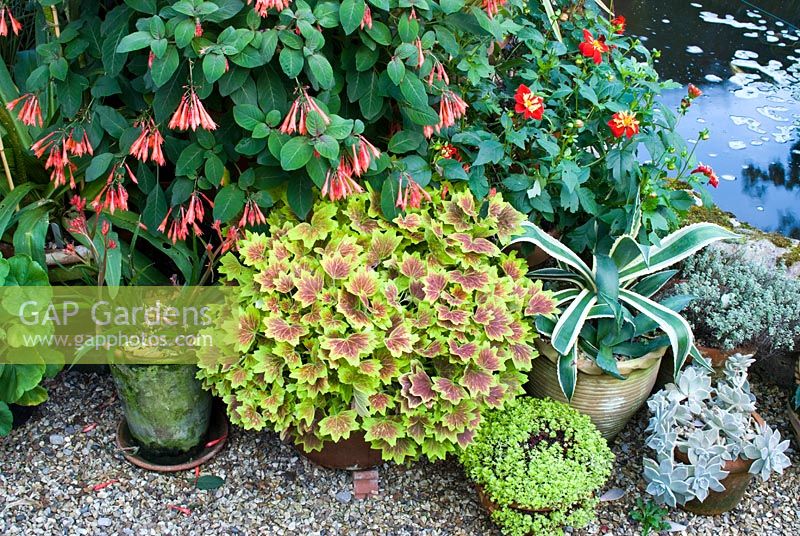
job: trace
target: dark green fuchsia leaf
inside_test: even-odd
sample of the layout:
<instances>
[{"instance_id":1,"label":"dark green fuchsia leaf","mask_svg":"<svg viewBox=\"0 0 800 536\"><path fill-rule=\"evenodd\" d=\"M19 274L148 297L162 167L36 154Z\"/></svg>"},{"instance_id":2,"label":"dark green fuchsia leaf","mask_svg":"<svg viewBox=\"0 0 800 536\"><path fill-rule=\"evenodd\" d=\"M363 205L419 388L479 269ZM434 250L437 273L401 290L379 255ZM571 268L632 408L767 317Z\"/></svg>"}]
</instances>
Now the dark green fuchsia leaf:
<instances>
[{"instance_id":1,"label":"dark green fuchsia leaf","mask_svg":"<svg viewBox=\"0 0 800 536\"><path fill-rule=\"evenodd\" d=\"M196 479L195 485L197 489L202 490L212 490L220 488L225 483L224 479L218 476L214 475L203 475Z\"/></svg>"},{"instance_id":2,"label":"dark green fuchsia leaf","mask_svg":"<svg viewBox=\"0 0 800 536\"><path fill-rule=\"evenodd\" d=\"M351 34L359 27L363 18L366 5L364 0L343 0L339 9L339 17L342 27L346 34Z\"/></svg>"},{"instance_id":3,"label":"dark green fuchsia leaf","mask_svg":"<svg viewBox=\"0 0 800 536\"><path fill-rule=\"evenodd\" d=\"M237 185L228 185L219 191L214 199L213 218L222 222L226 223L232 220L243 210L245 202L245 194Z\"/></svg>"},{"instance_id":4,"label":"dark green fuchsia leaf","mask_svg":"<svg viewBox=\"0 0 800 536\"><path fill-rule=\"evenodd\" d=\"M281 166L284 170L289 171L300 169L306 165L313 155L314 149L308 138L298 136L291 139L282 146L280 153Z\"/></svg>"}]
</instances>

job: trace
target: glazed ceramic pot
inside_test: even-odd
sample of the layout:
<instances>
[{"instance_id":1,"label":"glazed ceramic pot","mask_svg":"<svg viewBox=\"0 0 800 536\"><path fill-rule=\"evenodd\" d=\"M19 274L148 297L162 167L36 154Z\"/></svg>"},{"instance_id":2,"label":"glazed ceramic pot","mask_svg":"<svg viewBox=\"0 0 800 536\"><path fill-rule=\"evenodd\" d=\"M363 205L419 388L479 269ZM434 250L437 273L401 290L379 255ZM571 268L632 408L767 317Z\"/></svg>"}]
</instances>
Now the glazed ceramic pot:
<instances>
[{"instance_id":1,"label":"glazed ceramic pot","mask_svg":"<svg viewBox=\"0 0 800 536\"><path fill-rule=\"evenodd\" d=\"M620 380L606 374L586 356L578 356L578 376L574 396L568 404L589 417L607 441L614 438L645 402L650 394L655 383L661 361L667 347L658 349L639 358L618 362L619 372L627 378ZM567 403L558 381L556 364L559 356L545 339L537 339L536 343L541 355L533 361L526 389L531 396L542 398L547 397Z\"/></svg>"}]
</instances>

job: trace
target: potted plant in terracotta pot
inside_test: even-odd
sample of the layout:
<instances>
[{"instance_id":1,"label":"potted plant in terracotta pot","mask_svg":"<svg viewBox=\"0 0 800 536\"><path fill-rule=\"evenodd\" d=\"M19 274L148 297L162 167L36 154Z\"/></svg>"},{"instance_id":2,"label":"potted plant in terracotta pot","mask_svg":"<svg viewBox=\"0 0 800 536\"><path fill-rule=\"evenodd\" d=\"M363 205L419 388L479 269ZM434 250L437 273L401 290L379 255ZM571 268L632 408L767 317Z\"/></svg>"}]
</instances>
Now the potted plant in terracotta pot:
<instances>
[{"instance_id":1,"label":"potted plant in terracotta pot","mask_svg":"<svg viewBox=\"0 0 800 536\"><path fill-rule=\"evenodd\" d=\"M644 458L644 476L648 483L647 491L663 503L703 515L716 515L733 509L741 500L753 476L757 475L766 481L772 473L781 473L790 463L784 452L788 447L788 441L782 441L777 430L773 431L755 411L755 396L751 393L746 371L754 359L736 353L727 360L722 378L713 383L709 369L693 364L683 372L677 382L660 391L648 401L651 415L646 445L655 452L655 458Z\"/></svg>"},{"instance_id":2,"label":"potted plant in terracotta pot","mask_svg":"<svg viewBox=\"0 0 800 536\"><path fill-rule=\"evenodd\" d=\"M525 261L498 249L519 231L523 216L495 194L481 204L467 191L432 197L430 202L389 222L377 214L377 197L358 193L337 204L322 201L315 204L310 222L297 221L286 208L270 214L268 234L250 233L238 245L239 254L228 254L222 261L223 282L235 286L236 302L228 319L221 325L221 347L200 358L200 374L206 386L223 399L233 422L249 429L273 428L321 466L358 469L387 460L402 462L424 456L434 460L470 443L486 409L499 407L519 393L535 355L533 317L554 311L550 294L526 277Z\"/></svg>"},{"instance_id":3,"label":"potted plant in terracotta pot","mask_svg":"<svg viewBox=\"0 0 800 536\"><path fill-rule=\"evenodd\" d=\"M761 265L737 255L715 250L705 252L688 260L680 273L681 281L670 291L679 294L691 294L694 298L684 311L684 316L692 327L698 343L698 349L717 367L722 367L729 356L738 353L769 353L776 350L791 351L800 335L800 282L789 276L782 267Z\"/></svg>"},{"instance_id":4,"label":"potted plant in terracotta pot","mask_svg":"<svg viewBox=\"0 0 800 536\"><path fill-rule=\"evenodd\" d=\"M598 501L596 494L611 474L614 456L589 418L565 404L551 400L521 397L505 408L488 412L473 443L458 456L469 478L475 482L481 501L503 534L518 535L561 534L565 525L580 529L594 519L594 509Z\"/></svg>"},{"instance_id":5,"label":"potted plant in terracotta pot","mask_svg":"<svg viewBox=\"0 0 800 536\"><path fill-rule=\"evenodd\" d=\"M675 297L659 303L650 299L676 272L664 270L715 241L736 237L733 233L713 224L699 224L684 228L664 238L658 246L643 246L632 238L633 233L621 237L610 246L594 253L592 268L566 246L532 223L524 222L525 232L511 243L531 242L545 250L558 261L559 267L533 271L530 276L554 282L558 290L554 296L557 305L562 311L556 319L539 317L536 328L549 339L538 344L546 359L536 360L530 374L529 392L535 396L547 396L565 401L589 415L606 438L613 438L647 398L655 382L661 359L667 347L671 347L675 357L674 374L678 372L689 354L696 355L690 325L675 311L686 304L684 297Z\"/></svg>"}]
</instances>

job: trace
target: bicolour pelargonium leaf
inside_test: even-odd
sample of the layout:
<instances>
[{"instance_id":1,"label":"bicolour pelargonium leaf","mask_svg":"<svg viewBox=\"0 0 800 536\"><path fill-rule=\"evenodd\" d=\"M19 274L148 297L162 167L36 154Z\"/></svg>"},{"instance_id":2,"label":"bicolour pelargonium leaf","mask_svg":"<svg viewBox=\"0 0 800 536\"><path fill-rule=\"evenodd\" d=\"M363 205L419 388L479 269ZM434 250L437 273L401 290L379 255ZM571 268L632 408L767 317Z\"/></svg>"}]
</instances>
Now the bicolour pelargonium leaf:
<instances>
[{"instance_id":1,"label":"bicolour pelargonium leaf","mask_svg":"<svg viewBox=\"0 0 800 536\"><path fill-rule=\"evenodd\" d=\"M460 383L465 386L473 396L480 394L488 395L492 386L494 383L494 379L491 373L479 369L471 365L469 365L464 372Z\"/></svg>"},{"instance_id":2,"label":"bicolour pelargonium leaf","mask_svg":"<svg viewBox=\"0 0 800 536\"><path fill-rule=\"evenodd\" d=\"M350 274L350 273L356 262L350 257L345 257L337 252L330 254L323 254L320 263L324 271L333 279L337 280L346 279Z\"/></svg>"},{"instance_id":3,"label":"bicolour pelargonium leaf","mask_svg":"<svg viewBox=\"0 0 800 536\"><path fill-rule=\"evenodd\" d=\"M427 272L426 264L416 256L414 256L404 253L399 268L401 274L409 278L410 280L415 281L421 279Z\"/></svg>"},{"instance_id":4,"label":"bicolour pelargonium leaf","mask_svg":"<svg viewBox=\"0 0 800 536\"><path fill-rule=\"evenodd\" d=\"M278 413L281 406L284 402L286 393L282 386L278 384L273 384L267 395L260 398L259 403L261 407L269 412L274 414Z\"/></svg>"},{"instance_id":5,"label":"bicolour pelargonium leaf","mask_svg":"<svg viewBox=\"0 0 800 536\"><path fill-rule=\"evenodd\" d=\"M338 208L333 204L317 204L315 207L315 212L310 223L302 222L291 227L286 235L288 239L294 241L302 241L305 248L311 250L316 242L320 240L324 240L330 232L336 229L338 225L334 219Z\"/></svg>"},{"instance_id":6,"label":"bicolour pelargonium leaf","mask_svg":"<svg viewBox=\"0 0 800 536\"><path fill-rule=\"evenodd\" d=\"M474 342L466 343L462 345L458 345L454 340L450 340L448 341L450 353L460 358L463 362L467 362L475 356L479 346Z\"/></svg>"},{"instance_id":7,"label":"bicolour pelargonium leaf","mask_svg":"<svg viewBox=\"0 0 800 536\"><path fill-rule=\"evenodd\" d=\"M332 247L331 251L334 251L345 257L354 257L360 255L364 248L358 244L358 239L354 236L346 235L330 243L328 247Z\"/></svg>"},{"instance_id":8,"label":"bicolour pelargonium leaf","mask_svg":"<svg viewBox=\"0 0 800 536\"><path fill-rule=\"evenodd\" d=\"M484 347L479 350L475 363L484 370L492 372L498 371L503 368L500 360L495 349L490 347Z\"/></svg>"},{"instance_id":9,"label":"bicolour pelargonium leaf","mask_svg":"<svg viewBox=\"0 0 800 536\"><path fill-rule=\"evenodd\" d=\"M522 371L530 370L534 353L533 348L527 344L519 342L509 343L509 350L511 354L511 358L515 368Z\"/></svg>"},{"instance_id":10,"label":"bicolour pelargonium leaf","mask_svg":"<svg viewBox=\"0 0 800 536\"><path fill-rule=\"evenodd\" d=\"M499 255L499 249L494 243L484 238L475 238L465 233L453 233L448 238L448 242L457 244L463 253L474 253L486 256L493 257Z\"/></svg>"},{"instance_id":11,"label":"bicolour pelargonium leaf","mask_svg":"<svg viewBox=\"0 0 800 536\"><path fill-rule=\"evenodd\" d=\"M368 264L375 266L381 261L391 256L402 242L402 237L398 236L394 230L386 230L379 232L372 232L371 238L367 252Z\"/></svg>"},{"instance_id":12,"label":"bicolour pelargonium leaf","mask_svg":"<svg viewBox=\"0 0 800 536\"><path fill-rule=\"evenodd\" d=\"M471 417L470 413L464 404L459 404L451 409L442 416L442 424L450 431L458 433L466 429L470 423Z\"/></svg>"},{"instance_id":13,"label":"bicolour pelargonium leaf","mask_svg":"<svg viewBox=\"0 0 800 536\"><path fill-rule=\"evenodd\" d=\"M301 383L313 384L319 379L327 376L327 367L321 363L307 363L295 369L290 372L290 376Z\"/></svg>"},{"instance_id":14,"label":"bicolour pelargonium leaf","mask_svg":"<svg viewBox=\"0 0 800 536\"><path fill-rule=\"evenodd\" d=\"M383 393L375 393L368 397L369 406L376 412L382 414L386 414L387 409L394 406L392 397L390 395Z\"/></svg>"},{"instance_id":15,"label":"bicolour pelargonium leaf","mask_svg":"<svg viewBox=\"0 0 800 536\"><path fill-rule=\"evenodd\" d=\"M400 371L399 369L398 360L388 355L385 355L380 358L381 363L380 380L384 383L389 383L393 379L398 376Z\"/></svg>"},{"instance_id":16,"label":"bicolour pelargonium leaf","mask_svg":"<svg viewBox=\"0 0 800 536\"><path fill-rule=\"evenodd\" d=\"M296 444L302 448L304 452L308 453L322 450L325 443L312 432L306 432L308 433L294 434L295 445Z\"/></svg>"},{"instance_id":17,"label":"bicolour pelargonium leaf","mask_svg":"<svg viewBox=\"0 0 800 536\"><path fill-rule=\"evenodd\" d=\"M364 333L356 333L350 334L344 337L322 337L321 342L321 347L329 352L329 356L331 360L336 361L343 359L353 366L358 366L361 356L366 355L370 355L375 348L375 343L374 338L371 333L366 332Z\"/></svg>"},{"instance_id":18,"label":"bicolour pelargonium leaf","mask_svg":"<svg viewBox=\"0 0 800 536\"><path fill-rule=\"evenodd\" d=\"M421 448L422 452L432 463L438 460L445 460L448 452L452 450L452 442L447 442L439 441L431 437L424 438Z\"/></svg>"},{"instance_id":19,"label":"bicolour pelargonium leaf","mask_svg":"<svg viewBox=\"0 0 800 536\"><path fill-rule=\"evenodd\" d=\"M489 275L485 272L480 272L470 267L467 271L454 271L450 273L450 279L455 283L459 284L465 291L470 292L476 290L482 290L490 283Z\"/></svg>"},{"instance_id":20,"label":"bicolour pelargonium leaf","mask_svg":"<svg viewBox=\"0 0 800 536\"><path fill-rule=\"evenodd\" d=\"M384 417L375 417L373 418L364 419L363 426L365 433L365 440L370 442L380 440L384 441L389 445L394 447L399 439L405 436L402 426L394 420Z\"/></svg>"},{"instance_id":21,"label":"bicolour pelargonium leaf","mask_svg":"<svg viewBox=\"0 0 800 536\"><path fill-rule=\"evenodd\" d=\"M382 366L381 362L376 359L368 359L366 360L362 360L358 365L358 369L360 373L370 376L378 378L379 377Z\"/></svg>"},{"instance_id":22,"label":"bicolour pelargonium leaf","mask_svg":"<svg viewBox=\"0 0 800 536\"><path fill-rule=\"evenodd\" d=\"M420 339L417 335L411 331L409 327L405 322L401 322L388 332L384 339L384 345L393 357L399 357L406 354L413 352L413 345Z\"/></svg>"},{"instance_id":23,"label":"bicolour pelargonium leaf","mask_svg":"<svg viewBox=\"0 0 800 536\"><path fill-rule=\"evenodd\" d=\"M407 214L398 216L392 221L400 228L409 231L416 231L421 228L423 223L422 219L419 214L413 213L409 213Z\"/></svg>"},{"instance_id":24,"label":"bicolour pelargonium leaf","mask_svg":"<svg viewBox=\"0 0 800 536\"><path fill-rule=\"evenodd\" d=\"M253 373L250 369L237 366L228 371L227 376L230 382L230 386L235 389L241 387L250 381L253 377Z\"/></svg>"},{"instance_id":25,"label":"bicolour pelargonium leaf","mask_svg":"<svg viewBox=\"0 0 800 536\"><path fill-rule=\"evenodd\" d=\"M470 313L464 310L454 309L450 309L441 304L436 306L437 317L440 325L444 325L445 327L460 326L466 325L468 322L470 317Z\"/></svg>"},{"instance_id":26,"label":"bicolour pelargonium leaf","mask_svg":"<svg viewBox=\"0 0 800 536\"><path fill-rule=\"evenodd\" d=\"M501 201L499 197L493 197L489 202L487 217L495 221L497 229L497 236L502 244L510 240L512 236L521 232L521 223L526 220L526 216L512 207L509 203Z\"/></svg>"},{"instance_id":27,"label":"bicolour pelargonium leaf","mask_svg":"<svg viewBox=\"0 0 800 536\"><path fill-rule=\"evenodd\" d=\"M242 258L244 264L248 266L256 266L266 261L269 251L269 240L264 234L248 232L245 239L239 244L239 253Z\"/></svg>"},{"instance_id":28,"label":"bicolour pelargonium leaf","mask_svg":"<svg viewBox=\"0 0 800 536\"><path fill-rule=\"evenodd\" d=\"M240 418L239 424L246 429L260 430L264 428L266 421L263 415L258 410L258 409L251 405L242 405L236 408L235 413Z\"/></svg>"},{"instance_id":29,"label":"bicolour pelargonium leaf","mask_svg":"<svg viewBox=\"0 0 800 536\"><path fill-rule=\"evenodd\" d=\"M448 281L448 277L447 273L443 272L432 271L422 278L423 289L426 301L433 303L437 301L442 292L447 287Z\"/></svg>"},{"instance_id":30,"label":"bicolour pelargonium leaf","mask_svg":"<svg viewBox=\"0 0 800 536\"><path fill-rule=\"evenodd\" d=\"M275 285L275 290L280 293L287 294L294 290L295 286L293 277L289 274L283 273L285 274L280 274L274 283Z\"/></svg>"},{"instance_id":31,"label":"bicolour pelargonium leaf","mask_svg":"<svg viewBox=\"0 0 800 536\"><path fill-rule=\"evenodd\" d=\"M295 284L297 291L294 296L305 308L316 302L320 295L324 286L324 279L322 274L305 271L299 277L295 278Z\"/></svg>"},{"instance_id":32,"label":"bicolour pelargonium leaf","mask_svg":"<svg viewBox=\"0 0 800 536\"><path fill-rule=\"evenodd\" d=\"M236 326L236 335L237 347L241 350L245 351L249 350L256 338L256 336L259 332L261 327L261 317L259 311L252 307L248 307L247 310L241 311L237 319Z\"/></svg>"},{"instance_id":33,"label":"bicolour pelargonium leaf","mask_svg":"<svg viewBox=\"0 0 800 536\"><path fill-rule=\"evenodd\" d=\"M359 427L357 420L357 413L353 410L346 410L336 414L328 416L320 420L319 425L318 434L322 436L329 436L332 442L336 442L342 439L349 439L351 432L356 431Z\"/></svg>"},{"instance_id":34,"label":"bicolour pelargonium leaf","mask_svg":"<svg viewBox=\"0 0 800 536\"><path fill-rule=\"evenodd\" d=\"M475 429L468 429L462 432L457 435L457 442L459 446L463 449L470 445L475 437L476 431Z\"/></svg>"},{"instance_id":35,"label":"bicolour pelargonium leaf","mask_svg":"<svg viewBox=\"0 0 800 536\"><path fill-rule=\"evenodd\" d=\"M552 296L552 293L543 291L539 288L530 293L524 312L526 316L549 315L555 313L556 309L555 301Z\"/></svg>"},{"instance_id":36,"label":"bicolour pelargonium leaf","mask_svg":"<svg viewBox=\"0 0 800 536\"><path fill-rule=\"evenodd\" d=\"M361 305L359 298L344 290L340 290L339 295L339 300L337 304L337 309L355 329L360 329L373 324L372 319L364 311L360 309Z\"/></svg>"},{"instance_id":37,"label":"bicolour pelargonium leaf","mask_svg":"<svg viewBox=\"0 0 800 536\"><path fill-rule=\"evenodd\" d=\"M316 407L313 399L307 398L295 406L294 415L299 422L304 423L305 427L310 427L314 421L316 413Z\"/></svg>"},{"instance_id":38,"label":"bicolour pelargonium leaf","mask_svg":"<svg viewBox=\"0 0 800 536\"><path fill-rule=\"evenodd\" d=\"M489 303L479 305L476 309L474 317L474 321L484 326L485 335L491 340L498 341L513 334L510 328L510 324L512 320L506 309L498 305Z\"/></svg>"},{"instance_id":39,"label":"bicolour pelargonium leaf","mask_svg":"<svg viewBox=\"0 0 800 536\"><path fill-rule=\"evenodd\" d=\"M444 212L441 219L446 223L453 226L456 231L465 231L473 227L472 216L466 213L462 207L457 203L453 201L445 201L444 206Z\"/></svg>"},{"instance_id":40,"label":"bicolour pelargonium leaf","mask_svg":"<svg viewBox=\"0 0 800 536\"><path fill-rule=\"evenodd\" d=\"M293 346L299 345L299 339L309 333L308 327L301 325L290 324L283 317L272 315L264 319L265 333L267 337L277 341L287 342Z\"/></svg>"},{"instance_id":41,"label":"bicolour pelargonium leaf","mask_svg":"<svg viewBox=\"0 0 800 536\"><path fill-rule=\"evenodd\" d=\"M253 354L256 363L252 368L254 374L262 374L264 383L271 383L282 379L285 362L283 358L272 351L268 345L262 345L257 348Z\"/></svg>"},{"instance_id":42,"label":"bicolour pelargonium leaf","mask_svg":"<svg viewBox=\"0 0 800 536\"><path fill-rule=\"evenodd\" d=\"M490 407L496 409L501 407L504 403L506 396L506 387L502 385L495 385L491 387L490 392L483 400Z\"/></svg>"},{"instance_id":43,"label":"bicolour pelargonium leaf","mask_svg":"<svg viewBox=\"0 0 800 536\"><path fill-rule=\"evenodd\" d=\"M362 298L369 298L377 293L379 284L378 278L374 270L369 269L365 267L361 267L355 272L345 284L345 286L349 292Z\"/></svg>"},{"instance_id":44,"label":"bicolour pelargonium leaf","mask_svg":"<svg viewBox=\"0 0 800 536\"><path fill-rule=\"evenodd\" d=\"M439 356L442 352L444 347L444 343L439 340L435 340L430 342L427 346L420 348L419 346L414 349L418 354L429 358L433 358Z\"/></svg>"},{"instance_id":45,"label":"bicolour pelargonium leaf","mask_svg":"<svg viewBox=\"0 0 800 536\"><path fill-rule=\"evenodd\" d=\"M409 393L412 395L420 398L424 404L434 399L436 395L433 389L433 384L431 379L425 371L420 368L408 376L409 384L410 382Z\"/></svg>"},{"instance_id":46,"label":"bicolour pelargonium leaf","mask_svg":"<svg viewBox=\"0 0 800 536\"><path fill-rule=\"evenodd\" d=\"M515 257L506 257L501 260L500 264L500 268L505 275L516 281L525 277L528 271L527 263L523 259L519 259Z\"/></svg>"},{"instance_id":47,"label":"bicolour pelargonium leaf","mask_svg":"<svg viewBox=\"0 0 800 536\"><path fill-rule=\"evenodd\" d=\"M372 446L381 449L382 455L383 461L393 461L398 464L402 464L408 459L413 459L417 457L418 451L417 445L411 440L407 438L397 439L397 443L393 446L383 441L376 441Z\"/></svg>"},{"instance_id":48,"label":"bicolour pelargonium leaf","mask_svg":"<svg viewBox=\"0 0 800 536\"><path fill-rule=\"evenodd\" d=\"M342 211L350 220L350 226L355 230L364 235L369 235L378 230L380 226L377 219L370 217L366 208L366 198L355 196L349 196L346 208Z\"/></svg>"},{"instance_id":49,"label":"bicolour pelargonium leaf","mask_svg":"<svg viewBox=\"0 0 800 536\"><path fill-rule=\"evenodd\" d=\"M433 387L434 391L438 392L443 399L453 404L456 404L466 397L466 392L463 387L454 383L452 380L442 377L436 377L434 380Z\"/></svg>"},{"instance_id":50,"label":"bicolour pelargonium leaf","mask_svg":"<svg viewBox=\"0 0 800 536\"><path fill-rule=\"evenodd\" d=\"M406 426L406 435L411 438L419 444L421 444L425 437L428 435L428 431L431 423L429 417L423 413L424 414L413 415L409 417Z\"/></svg>"}]
</instances>

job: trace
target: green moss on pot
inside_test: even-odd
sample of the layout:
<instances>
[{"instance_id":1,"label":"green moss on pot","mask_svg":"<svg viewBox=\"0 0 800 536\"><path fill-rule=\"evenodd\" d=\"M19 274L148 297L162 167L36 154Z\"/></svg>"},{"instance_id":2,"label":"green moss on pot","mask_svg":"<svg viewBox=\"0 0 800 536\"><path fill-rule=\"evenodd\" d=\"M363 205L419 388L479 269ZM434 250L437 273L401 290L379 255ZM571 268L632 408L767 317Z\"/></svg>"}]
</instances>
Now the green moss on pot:
<instances>
[{"instance_id":1,"label":"green moss on pot","mask_svg":"<svg viewBox=\"0 0 800 536\"><path fill-rule=\"evenodd\" d=\"M195 378L197 368L192 365L112 365L111 370L123 408L125 417L132 436L141 445L143 453L153 456L171 456L189 452L203 441L208 430L211 408L211 394L202 389L201 382Z\"/></svg>"}]
</instances>

